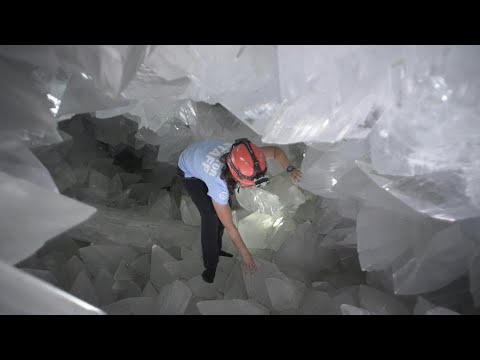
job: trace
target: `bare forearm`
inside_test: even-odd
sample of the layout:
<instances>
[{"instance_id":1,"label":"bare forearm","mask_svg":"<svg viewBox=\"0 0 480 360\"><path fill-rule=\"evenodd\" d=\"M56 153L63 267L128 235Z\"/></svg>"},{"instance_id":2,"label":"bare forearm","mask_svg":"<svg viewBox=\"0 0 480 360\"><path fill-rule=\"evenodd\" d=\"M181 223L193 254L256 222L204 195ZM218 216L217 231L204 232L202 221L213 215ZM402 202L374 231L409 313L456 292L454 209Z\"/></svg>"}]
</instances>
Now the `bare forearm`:
<instances>
[{"instance_id":1,"label":"bare forearm","mask_svg":"<svg viewBox=\"0 0 480 360\"><path fill-rule=\"evenodd\" d=\"M262 148L264 152L267 159L274 159L282 166L284 170L287 170L290 164L290 162L285 153L280 147L274 146L268 146ZM298 184L299 181L301 181L302 175L301 171L298 169L293 169L290 173L290 178L293 184Z\"/></svg>"},{"instance_id":2,"label":"bare forearm","mask_svg":"<svg viewBox=\"0 0 480 360\"><path fill-rule=\"evenodd\" d=\"M285 171L290 164L289 160L286 155L284 151L279 147L274 147L274 159L282 166Z\"/></svg>"},{"instance_id":3,"label":"bare forearm","mask_svg":"<svg viewBox=\"0 0 480 360\"><path fill-rule=\"evenodd\" d=\"M226 229L234 246L236 247L240 254L240 255L244 256L249 253L249 251L242 239L240 234L238 230L235 226L233 226Z\"/></svg>"}]
</instances>

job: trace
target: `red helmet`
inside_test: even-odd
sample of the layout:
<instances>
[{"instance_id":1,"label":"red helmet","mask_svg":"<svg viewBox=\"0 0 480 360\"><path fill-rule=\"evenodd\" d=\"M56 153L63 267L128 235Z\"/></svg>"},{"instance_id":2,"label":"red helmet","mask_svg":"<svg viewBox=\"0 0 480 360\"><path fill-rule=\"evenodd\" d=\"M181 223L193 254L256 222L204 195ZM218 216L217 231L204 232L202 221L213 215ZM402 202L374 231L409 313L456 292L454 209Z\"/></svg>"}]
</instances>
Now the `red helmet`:
<instances>
[{"instance_id":1,"label":"red helmet","mask_svg":"<svg viewBox=\"0 0 480 360\"><path fill-rule=\"evenodd\" d=\"M264 151L252 143L247 139L240 139L235 141L229 154L226 160L229 169L236 181L246 186L259 185L264 185L268 182L268 178L265 175L267 167Z\"/></svg>"}]
</instances>

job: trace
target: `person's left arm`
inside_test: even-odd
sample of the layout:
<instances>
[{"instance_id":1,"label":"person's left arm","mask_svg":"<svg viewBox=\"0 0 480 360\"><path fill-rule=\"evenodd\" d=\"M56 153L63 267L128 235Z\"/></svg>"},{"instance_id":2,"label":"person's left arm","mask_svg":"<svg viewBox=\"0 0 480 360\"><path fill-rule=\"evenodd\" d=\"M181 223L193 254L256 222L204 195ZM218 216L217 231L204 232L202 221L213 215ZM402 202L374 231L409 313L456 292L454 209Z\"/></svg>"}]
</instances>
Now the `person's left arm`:
<instances>
[{"instance_id":1,"label":"person's left arm","mask_svg":"<svg viewBox=\"0 0 480 360\"><path fill-rule=\"evenodd\" d=\"M282 166L285 171L290 167L290 162L284 151L280 147L274 146L261 147L264 153L267 160L274 159ZM299 169L294 169L289 173L292 183L297 184L301 179L303 175Z\"/></svg>"}]
</instances>

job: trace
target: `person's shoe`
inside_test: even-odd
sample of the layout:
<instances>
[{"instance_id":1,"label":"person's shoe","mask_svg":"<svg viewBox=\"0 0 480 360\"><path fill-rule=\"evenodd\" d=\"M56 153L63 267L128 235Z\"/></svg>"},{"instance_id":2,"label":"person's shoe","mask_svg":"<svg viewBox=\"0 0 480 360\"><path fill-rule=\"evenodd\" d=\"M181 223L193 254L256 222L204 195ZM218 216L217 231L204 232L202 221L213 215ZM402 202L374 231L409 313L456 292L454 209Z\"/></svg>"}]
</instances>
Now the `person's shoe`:
<instances>
[{"instance_id":1,"label":"person's shoe","mask_svg":"<svg viewBox=\"0 0 480 360\"><path fill-rule=\"evenodd\" d=\"M221 249L219 254L220 256L229 257L233 257L233 255L222 250Z\"/></svg>"},{"instance_id":2,"label":"person's shoe","mask_svg":"<svg viewBox=\"0 0 480 360\"><path fill-rule=\"evenodd\" d=\"M213 283L215 276L216 270L208 269L204 269L206 270L202 273L202 277L205 282L209 283Z\"/></svg>"}]
</instances>

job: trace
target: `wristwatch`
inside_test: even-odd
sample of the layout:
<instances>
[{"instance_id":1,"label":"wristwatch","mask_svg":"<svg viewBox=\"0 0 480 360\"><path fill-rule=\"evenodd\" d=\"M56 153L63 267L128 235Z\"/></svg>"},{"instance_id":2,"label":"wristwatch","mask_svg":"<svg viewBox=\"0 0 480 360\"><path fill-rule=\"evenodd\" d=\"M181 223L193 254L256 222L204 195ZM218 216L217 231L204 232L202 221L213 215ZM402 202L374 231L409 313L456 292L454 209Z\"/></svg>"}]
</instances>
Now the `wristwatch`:
<instances>
[{"instance_id":1,"label":"wristwatch","mask_svg":"<svg viewBox=\"0 0 480 360\"><path fill-rule=\"evenodd\" d=\"M289 173L293 171L294 169L295 171L295 167L291 165L289 165L286 170L287 173Z\"/></svg>"}]
</instances>

